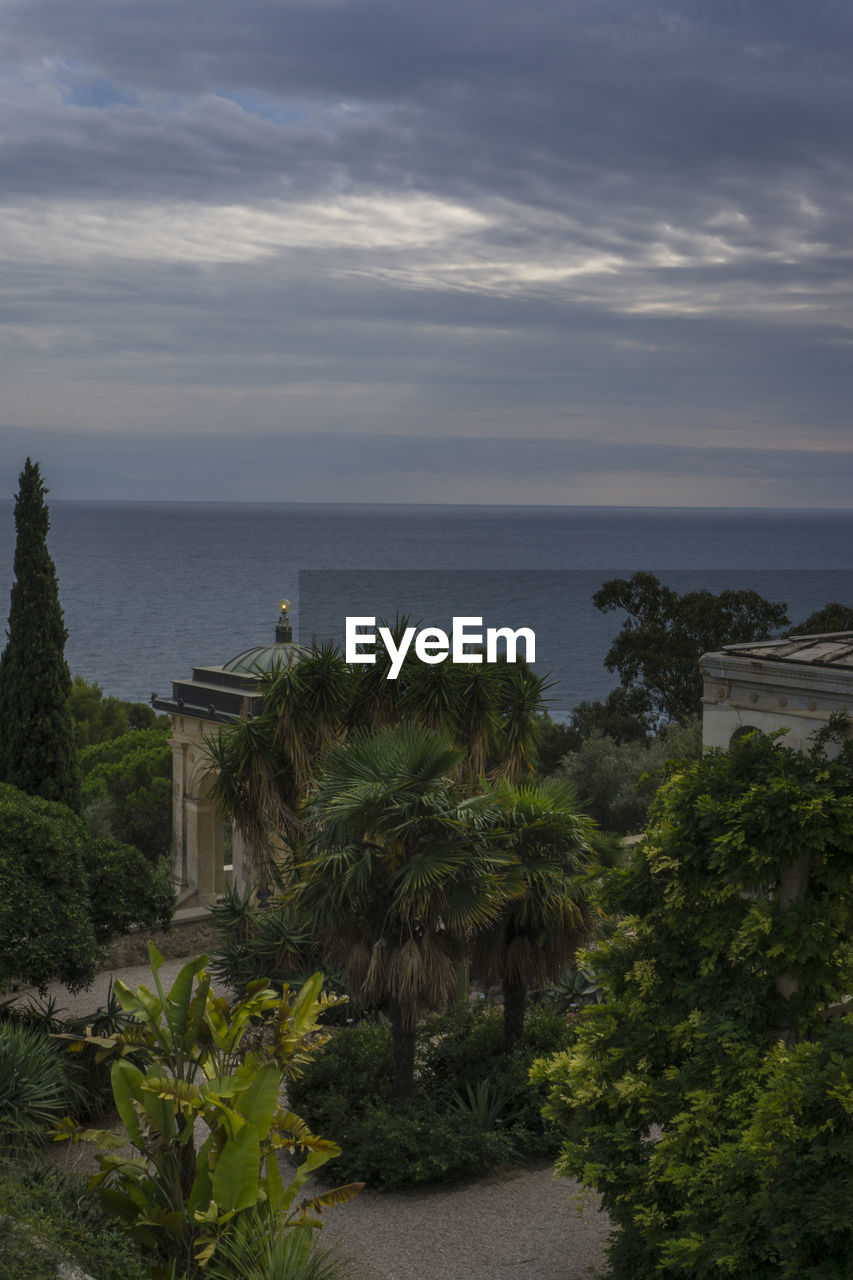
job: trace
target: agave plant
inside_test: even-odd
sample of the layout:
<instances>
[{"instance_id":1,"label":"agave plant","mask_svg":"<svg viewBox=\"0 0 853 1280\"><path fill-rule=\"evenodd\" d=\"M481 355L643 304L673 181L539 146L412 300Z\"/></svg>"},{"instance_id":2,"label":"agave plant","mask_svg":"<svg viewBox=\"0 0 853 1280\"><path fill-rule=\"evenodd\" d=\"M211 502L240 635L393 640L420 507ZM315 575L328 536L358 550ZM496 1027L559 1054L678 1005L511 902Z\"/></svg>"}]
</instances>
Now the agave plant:
<instances>
[{"instance_id":1,"label":"agave plant","mask_svg":"<svg viewBox=\"0 0 853 1280\"><path fill-rule=\"evenodd\" d=\"M475 1083L466 1082L464 1095L457 1090L453 1090L451 1096L452 1101L457 1110L473 1115L482 1129L488 1131L500 1126L505 1122L508 1094L506 1089L487 1078Z\"/></svg>"}]
</instances>

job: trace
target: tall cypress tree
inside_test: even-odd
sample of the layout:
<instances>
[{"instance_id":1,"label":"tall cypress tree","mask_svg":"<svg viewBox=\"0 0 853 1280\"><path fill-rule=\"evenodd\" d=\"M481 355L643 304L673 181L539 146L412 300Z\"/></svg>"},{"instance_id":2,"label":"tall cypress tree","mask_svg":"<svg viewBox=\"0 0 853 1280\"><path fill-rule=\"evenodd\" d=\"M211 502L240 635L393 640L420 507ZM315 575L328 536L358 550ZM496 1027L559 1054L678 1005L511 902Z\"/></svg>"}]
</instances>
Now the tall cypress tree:
<instances>
[{"instance_id":1,"label":"tall cypress tree","mask_svg":"<svg viewBox=\"0 0 853 1280\"><path fill-rule=\"evenodd\" d=\"M28 458L20 480L15 506L16 546L14 561L15 581L11 589L8 641L0 659L0 779L32 795L65 803L77 811L80 806L80 785L69 700L72 679L63 653L67 636L60 604L56 571L47 546L49 515L39 466Z\"/></svg>"}]
</instances>

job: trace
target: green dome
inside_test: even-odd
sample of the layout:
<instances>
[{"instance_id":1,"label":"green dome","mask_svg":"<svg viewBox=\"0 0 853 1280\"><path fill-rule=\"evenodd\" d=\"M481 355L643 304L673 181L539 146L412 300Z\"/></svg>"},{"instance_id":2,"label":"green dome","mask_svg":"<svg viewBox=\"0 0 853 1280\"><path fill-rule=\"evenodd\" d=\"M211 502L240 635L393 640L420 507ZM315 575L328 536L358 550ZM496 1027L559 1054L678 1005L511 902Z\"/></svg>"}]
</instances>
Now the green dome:
<instances>
[{"instance_id":1,"label":"green dome","mask_svg":"<svg viewBox=\"0 0 853 1280\"><path fill-rule=\"evenodd\" d=\"M286 642L252 647L244 651L233 658L222 667L224 671L238 674L257 675L270 672L277 668L287 665L302 652L301 647L293 643Z\"/></svg>"}]
</instances>

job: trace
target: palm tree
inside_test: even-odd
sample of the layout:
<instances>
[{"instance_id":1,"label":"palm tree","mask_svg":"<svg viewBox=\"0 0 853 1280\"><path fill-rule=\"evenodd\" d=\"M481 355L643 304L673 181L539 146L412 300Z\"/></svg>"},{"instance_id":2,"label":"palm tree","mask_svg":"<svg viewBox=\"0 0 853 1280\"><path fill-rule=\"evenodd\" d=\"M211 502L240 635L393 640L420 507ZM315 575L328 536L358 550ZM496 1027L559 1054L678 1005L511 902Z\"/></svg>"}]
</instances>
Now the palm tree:
<instances>
[{"instance_id":1,"label":"palm tree","mask_svg":"<svg viewBox=\"0 0 853 1280\"><path fill-rule=\"evenodd\" d=\"M563 971L590 930L590 911L585 890L585 876L594 861L593 843L597 835L591 820L580 813L573 792L563 781L555 780L517 785L504 780L494 785L486 799L490 810L480 815L481 824L487 820L494 845L512 856L500 869L505 905L493 922L473 938L474 971L490 983L502 982L505 1050L511 1052L522 1043L528 990Z\"/></svg>"},{"instance_id":2,"label":"palm tree","mask_svg":"<svg viewBox=\"0 0 853 1280\"><path fill-rule=\"evenodd\" d=\"M481 776L518 778L531 769L533 751L541 729L542 696L548 683L523 664L501 663L477 666L421 663L410 652L396 681L386 680L390 659L379 644L375 664L349 668L339 649L330 642L274 672L265 681L263 712L256 720L244 720L207 742L211 792L220 810L234 821L252 848L256 872L261 882L282 879L279 866L300 834L298 807L310 790L323 749L363 730L415 721L442 734L461 751L454 767L457 776L473 783ZM397 638L411 620L402 616L390 628Z\"/></svg>"},{"instance_id":3,"label":"palm tree","mask_svg":"<svg viewBox=\"0 0 853 1280\"><path fill-rule=\"evenodd\" d=\"M331 745L322 757L315 793L302 812L309 832L293 895L298 908L323 946L342 965L348 987L363 1003L386 1005L392 1026L394 1092L399 1100L412 1095L414 1084L415 1029L422 1011L446 1005L455 990L455 962L470 931L486 927L496 919L502 905L500 871L513 855L487 841L481 816L482 797L468 797L453 777L463 754L436 731L411 724L355 734L347 745Z\"/></svg>"}]
</instances>

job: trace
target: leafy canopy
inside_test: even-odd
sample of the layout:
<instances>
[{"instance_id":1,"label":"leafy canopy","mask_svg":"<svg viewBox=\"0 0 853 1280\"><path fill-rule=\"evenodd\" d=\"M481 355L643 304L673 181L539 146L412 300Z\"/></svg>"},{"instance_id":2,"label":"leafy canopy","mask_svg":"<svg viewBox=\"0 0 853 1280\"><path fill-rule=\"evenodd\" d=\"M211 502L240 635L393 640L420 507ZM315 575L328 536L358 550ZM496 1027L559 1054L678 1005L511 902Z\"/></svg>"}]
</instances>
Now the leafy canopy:
<instances>
[{"instance_id":1,"label":"leafy canopy","mask_svg":"<svg viewBox=\"0 0 853 1280\"><path fill-rule=\"evenodd\" d=\"M713 752L668 779L653 806L651 826L626 867L607 874L604 901L616 923L611 936L585 957L606 994L606 1002L583 1011L569 1052L536 1069L551 1086L548 1113L566 1135L559 1168L599 1190L616 1229L611 1254L614 1280L667 1276L680 1280L826 1277L842 1273L822 1267L821 1223L834 1238L829 1257L850 1257L853 1244L849 1215L839 1214L829 1172L849 1190L853 1156L853 1108L840 1051L850 1042L849 1019L835 1030L824 1011L853 991L853 792L850 784L851 746L834 759L796 753L757 733L738 740L729 753ZM815 1172L829 1151L832 1159L815 1182ZM825 1083L812 1088L811 1071ZM789 892L794 871L800 890Z\"/></svg>"},{"instance_id":2,"label":"leafy canopy","mask_svg":"<svg viewBox=\"0 0 853 1280\"><path fill-rule=\"evenodd\" d=\"M84 749L80 754L80 767L83 778L82 801L90 828L118 837L136 846L154 864L169 851L172 835L172 756L167 733L158 727L125 733Z\"/></svg>"},{"instance_id":3,"label":"leafy canopy","mask_svg":"<svg viewBox=\"0 0 853 1280\"><path fill-rule=\"evenodd\" d=\"M70 708L74 725L75 743L80 750L121 736L129 732L159 727L167 731L170 726L169 717L158 714L146 703L126 701L111 695L105 696L101 686L96 682L89 683L81 675L74 675L70 695Z\"/></svg>"},{"instance_id":4,"label":"leafy canopy","mask_svg":"<svg viewBox=\"0 0 853 1280\"><path fill-rule=\"evenodd\" d=\"M89 985L108 939L135 926L155 928L167 926L174 909L174 891L165 867L153 867L136 848L113 840L91 840L82 819L64 805L34 797L8 785L0 784L0 935L5 943L0 951L0 988L18 982L42 988L57 979L76 989Z\"/></svg>"}]
</instances>

